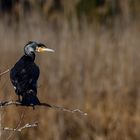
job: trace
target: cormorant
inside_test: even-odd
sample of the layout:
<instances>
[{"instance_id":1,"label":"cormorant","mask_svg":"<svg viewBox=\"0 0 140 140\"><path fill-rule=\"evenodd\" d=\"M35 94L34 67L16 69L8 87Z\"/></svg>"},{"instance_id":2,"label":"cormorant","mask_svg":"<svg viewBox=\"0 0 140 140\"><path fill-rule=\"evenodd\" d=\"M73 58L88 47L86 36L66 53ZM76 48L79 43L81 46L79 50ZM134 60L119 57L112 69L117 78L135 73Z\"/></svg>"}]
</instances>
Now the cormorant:
<instances>
[{"instance_id":1,"label":"cormorant","mask_svg":"<svg viewBox=\"0 0 140 140\"><path fill-rule=\"evenodd\" d=\"M37 81L39 77L40 71L38 66L34 63L35 57L35 53L38 52L43 52L45 51L54 52L54 50L47 48L44 44L35 42L36 41L30 41L25 45L24 50L24 54L20 59L14 66L10 71L10 79L14 87L15 91L15 92L18 96L18 101L22 103L24 105L28 105L26 106L33 105L39 105L40 103L40 102L37 96ZM21 99L22 96L22 101Z\"/></svg>"}]
</instances>

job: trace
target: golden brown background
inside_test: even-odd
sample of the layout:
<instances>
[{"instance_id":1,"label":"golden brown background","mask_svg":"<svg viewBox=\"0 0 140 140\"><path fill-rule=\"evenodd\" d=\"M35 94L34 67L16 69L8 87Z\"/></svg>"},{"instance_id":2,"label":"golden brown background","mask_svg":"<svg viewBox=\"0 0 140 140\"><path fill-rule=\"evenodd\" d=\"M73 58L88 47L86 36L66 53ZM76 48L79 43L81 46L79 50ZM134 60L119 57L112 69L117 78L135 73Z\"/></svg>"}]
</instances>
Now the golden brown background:
<instances>
[{"instance_id":1,"label":"golden brown background","mask_svg":"<svg viewBox=\"0 0 140 140\"><path fill-rule=\"evenodd\" d=\"M140 140L140 50L140 0L37 0L0 0L0 72L12 67L15 63L23 54L23 46L30 40L35 40L47 44L48 47L54 49L56 53L47 53L37 54L36 61L40 68L41 73L38 85L38 96L41 101L66 107L71 109L78 108L88 113L88 116L81 116L77 114L73 114L42 107L36 107L35 111L32 108L12 106L0 108L0 126L15 128L20 124L21 126L27 123L38 121L39 125L37 128L26 129L21 132L11 132L0 130L0 140L7 140L11 139L18 140L90 140ZM16 96L13 88L10 82L9 73L0 77L0 100L16 100Z\"/></svg>"}]
</instances>

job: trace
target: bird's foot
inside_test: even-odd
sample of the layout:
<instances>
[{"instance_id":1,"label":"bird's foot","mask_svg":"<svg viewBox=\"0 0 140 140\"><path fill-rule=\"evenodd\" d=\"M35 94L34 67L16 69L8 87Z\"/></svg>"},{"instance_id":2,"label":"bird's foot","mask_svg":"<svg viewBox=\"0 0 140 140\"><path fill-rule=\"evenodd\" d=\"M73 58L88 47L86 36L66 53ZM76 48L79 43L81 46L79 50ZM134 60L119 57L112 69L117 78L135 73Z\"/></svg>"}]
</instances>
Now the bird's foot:
<instances>
[{"instance_id":1,"label":"bird's foot","mask_svg":"<svg viewBox=\"0 0 140 140\"><path fill-rule=\"evenodd\" d=\"M33 109L34 111L35 109L35 105L34 104L30 104L30 105Z\"/></svg>"},{"instance_id":2,"label":"bird's foot","mask_svg":"<svg viewBox=\"0 0 140 140\"><path fill-rule=\"evenodd\" d=\"M21 100L17 99L16 102L21 103Z\"/></svg>"},{"instance_id":3,"label":"bird's foot","mask_svg":"<svg viewBox=\"0 0 140 140\"><path fill-rule=\"evenodd\" d=\"M33 110L35 110L35 106L33 104L32 108L33 106Z\"/></svg>"},{"instance_id":4,"label":"bird's foot","mask_svg":"<svg viewBox=\"0 0 140 140\"><path fill-rule=\"evenodd\" d=\"M21 99L19 94L18 97L19 98L15 101L21 103Z\"/></svg>"},{"instance_id":5,"label":"bird's foot","mask_svg":"<svg viewBox=\"0 0 140 140\"><path fill-rule=\"evenodd\" d=\"M21 100L17 99L16 102L17 103L16 106L18 106L18 104L22 104Z\"/></svg>"}]
</instances>

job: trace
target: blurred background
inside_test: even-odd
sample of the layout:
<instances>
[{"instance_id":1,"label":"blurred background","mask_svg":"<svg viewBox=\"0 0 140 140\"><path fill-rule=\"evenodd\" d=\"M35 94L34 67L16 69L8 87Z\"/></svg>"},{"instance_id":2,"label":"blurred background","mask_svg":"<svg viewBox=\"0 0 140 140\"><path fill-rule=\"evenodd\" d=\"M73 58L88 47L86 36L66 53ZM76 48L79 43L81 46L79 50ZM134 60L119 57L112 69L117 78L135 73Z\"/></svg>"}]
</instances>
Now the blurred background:
<instances>
[{"instance_id":1,"label":"blurred background","mask_svg":"<svg viewBox=\"0 0 140 140\"><path fill-rule=\"evenodd\" d=\"M47 44L48 47L54 49L56 53L46 53L38 54L36 58L36 63L40 66L41 73L38 85L38 96L41 101L66 107L71 109L78 108L89 114L85 116L38 107L34 110L31 108L10 106L5 108L0 108L0 127L10 127L15 128L30 122L38 121L39 127L25 130L20 133L14 132L0 131L1 140L7 140L11 139L18 140L47 140L134 140L140 140L140 134L140 53L140 0L51 0L0 0L0 72L12 67L15 63L23 54L23 46L30 40L35 40ZM17 98L9 79L9 74L0 77L0 100L16 100Z\"/></svg>"}]
</instances>

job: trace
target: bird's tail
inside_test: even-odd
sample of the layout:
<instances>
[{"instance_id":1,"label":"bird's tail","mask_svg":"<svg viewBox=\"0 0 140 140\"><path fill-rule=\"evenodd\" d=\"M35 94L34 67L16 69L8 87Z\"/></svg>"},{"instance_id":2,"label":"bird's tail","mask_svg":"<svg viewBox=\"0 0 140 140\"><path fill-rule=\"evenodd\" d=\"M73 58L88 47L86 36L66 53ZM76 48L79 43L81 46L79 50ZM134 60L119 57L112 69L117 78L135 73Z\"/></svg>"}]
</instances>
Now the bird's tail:
<instances>
[{"instance_id":1,"label":"bird's tail","mask_svg":"<svg viewBox=\"0 0 140 140\"><path fill-rule=\"evenodd\" d=\"M40 103L39 99L38 98L32 89L30 92L25 92L27 93L23 94L21 103L24 105L28 105L26 106L33 105L39 105Z\"/></svg>"}]
</instances>

